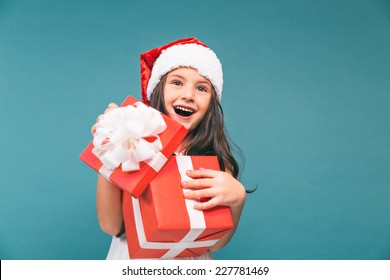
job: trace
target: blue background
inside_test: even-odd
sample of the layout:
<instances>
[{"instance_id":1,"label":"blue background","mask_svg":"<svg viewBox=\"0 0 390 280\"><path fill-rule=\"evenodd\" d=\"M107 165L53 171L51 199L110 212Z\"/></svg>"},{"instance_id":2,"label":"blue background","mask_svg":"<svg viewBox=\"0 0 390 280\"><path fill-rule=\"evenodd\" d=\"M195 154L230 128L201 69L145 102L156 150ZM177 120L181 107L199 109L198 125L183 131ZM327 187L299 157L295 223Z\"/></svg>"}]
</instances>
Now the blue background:
<instances>
[{"instance_id":1,"label":"blue background","mask_svg":"<svg viewBox=\"0 0 390 280\"><path fill-rule=\"evenodd\" d=\"M241 148L246 159L242 181L248 189L258 184L258 191L248 196L238 231L228 246L216 254L217 259L390 259L390 112L390 3L384 0L361 1L351 0L316 1L171 1L97 1L87 0L53 1L49 0L25 1L2 0L0 4L0 159L0 259L104 259L111 239L98 227L95 210L96 173L79 160L79 155L91 139L90 127L109 102L119 103L128 95L140 97L139 53L182 37L197 37L206 43L217 53L223 64L225 82L222 102L230 135Z\"/></svg>"}]
</instances>

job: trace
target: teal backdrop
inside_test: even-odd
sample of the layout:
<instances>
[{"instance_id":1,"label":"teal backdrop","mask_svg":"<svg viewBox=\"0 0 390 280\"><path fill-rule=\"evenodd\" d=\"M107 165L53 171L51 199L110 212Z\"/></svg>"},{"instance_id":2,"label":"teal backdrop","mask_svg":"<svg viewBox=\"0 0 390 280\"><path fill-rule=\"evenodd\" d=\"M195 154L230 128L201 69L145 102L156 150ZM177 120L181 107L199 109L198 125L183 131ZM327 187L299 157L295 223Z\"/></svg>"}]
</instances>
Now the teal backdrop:
<instances>
[{"instance_id":1,"label":"teal backdrop","mask_svg":"<svg viewBox=\"0 0 390 280\"><path fill-rule=\"evenodd\" d=\"M98 226L95 209L96 173L79 160L79 155L91 139L90 128L109 102L120 103L128 94L140 98L139 53L179 38L196 37L208 44L218 55L224 66L224 90L222 100L228 131L245 156L245 165L241 180L249 190L258 185L256 193L249 194L238 230L228 246L216 254L216 259L390 259L390 2L385 0L277 1L135 1L114 0L110 1L84 0L55 1L51 0L22 1L1 0L0 5L0 175L0 259L105 259L111 237L103 233Z\"/></svg>"}]
</instances>

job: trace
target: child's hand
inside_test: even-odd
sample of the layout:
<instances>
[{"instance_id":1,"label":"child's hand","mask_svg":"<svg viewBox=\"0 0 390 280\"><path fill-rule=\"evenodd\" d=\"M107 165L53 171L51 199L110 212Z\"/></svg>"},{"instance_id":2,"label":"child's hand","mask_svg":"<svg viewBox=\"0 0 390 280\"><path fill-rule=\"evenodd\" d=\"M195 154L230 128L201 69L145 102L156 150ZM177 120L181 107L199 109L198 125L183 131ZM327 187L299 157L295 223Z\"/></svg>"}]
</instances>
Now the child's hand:
<instances>
[{"instance_id":1,"label":"child's hand","mask_svg":"<svg viewBox=\"0 0 390 280\"><path fill-rule=\"evenodd\" d=\"M96 130L99 126L99 122L103 115L102 113L101 115L99 115L97 119L95 124L91 127L91 131L92 135L94 135L96 131ZM105 108L104 114L110 111L111 110L119 107L118 105L114 103L110 103L106 109Z\"/></svg>"},{"instance_id":2,"label":"child's hand","mask_svg":"<svg viewBox=\"0 0 390 280\"><path fill-rule=\"evenodd\" d=\"M194 208L200 210L204 210L212 208L219 205L224 205L230 207L234 226L231 230L218 241L214 246L209 249L212 251L217 251L226 245L232 237L238 225L245 201L246 193L244 186L229 173L227 172L205 169L199 170L191 170L187 171L187 175L193 179L182 183L183 187L185 190L184 194L185 198L194 199L198 199L208 197L211 199L206 202L200 202L195 204Z\"/></svg>"},{"instance_id":3,"label":"child's hand","mask_svg":"<svg viewBox=\"0 0 390 280\"><path fill-rule=\"evenodd\" d=\"M242 208L245 201L246 193L244 186L230 174L226 172L207 169L202 169L198 170L190 170L186 172L188 176L194 179L182 183L183 187L188 190L184 193L185 198L194 199L198 199L208 197L211 199L206 202L200 202L195 205L194 208L200 210L210 209L218 205L224 205L233 208Z\"/></svg>"}]
</instances>

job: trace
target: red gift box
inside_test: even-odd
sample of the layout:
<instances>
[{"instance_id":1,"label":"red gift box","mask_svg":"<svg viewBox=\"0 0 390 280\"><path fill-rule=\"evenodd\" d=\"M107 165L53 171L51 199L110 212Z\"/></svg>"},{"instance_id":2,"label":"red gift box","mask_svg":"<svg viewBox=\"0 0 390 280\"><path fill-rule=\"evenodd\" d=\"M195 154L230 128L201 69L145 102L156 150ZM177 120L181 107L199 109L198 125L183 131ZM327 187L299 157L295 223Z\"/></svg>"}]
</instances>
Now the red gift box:
<instances>
[{"instance_id":1,"label":"red gift box","mask_svg":"<svg viewBox=\"0 0 390 280\"><path fill-rule=\"evenodd\" d=\"M204 211L196 210L192 207L196 201L184 198L181 181L192 179L185 175L186 170L194 170L202 168L219 170L218 158L214 156L173 156L151 182L149 186L138 199L124 193L123 198L123 213L130 258L178 258L199 256L203 254L234 226L229 207L219 206Z\"/></svg>"},{"instance_id":2,"label":"red gift box","mask_svg":"<svg viewBox=\"0 0 390 280\"><path fill-rule=\"evenodd\" d=\"M159 143L162 147L152 160L139 162L139 170L127 171L122 171L123 163L115 168L108 168L102 163L103 159L99 157L94 146L93 140L80 155L80 159L113 183L117 185L123 190L128 192L135 197L139 197L157 173L171 156L186 135L187 131L182 125L154 109L150 107L147 107L149 111L151 109L161 115L166 125L166 129L157 136L162 143ZM125 107L129 105L135 106L147 106L130 96L121 104L121 107ZM157 137L149 137L142 139L148 141L147 145L155 141Z\"/></svg>"}]
</instances>

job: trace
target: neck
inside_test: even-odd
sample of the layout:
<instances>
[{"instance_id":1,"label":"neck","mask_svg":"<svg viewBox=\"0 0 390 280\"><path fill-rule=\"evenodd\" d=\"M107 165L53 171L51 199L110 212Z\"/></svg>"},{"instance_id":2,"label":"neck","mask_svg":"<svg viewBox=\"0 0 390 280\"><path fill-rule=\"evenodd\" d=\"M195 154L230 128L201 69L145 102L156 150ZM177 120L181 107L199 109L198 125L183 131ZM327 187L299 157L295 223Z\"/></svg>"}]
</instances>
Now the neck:
<instances>
[{"instance_id":1,"label":"neck","mask_svg":"<svg viewBox=\"0 0 390 280\"><path fill-rule=\"evenodd\" d=\"M179 154L181 153L185 153L184 148L187 144L188 143L186 139L182 141L175 151L175 153Z\"/></svg>"}]
</instances>

